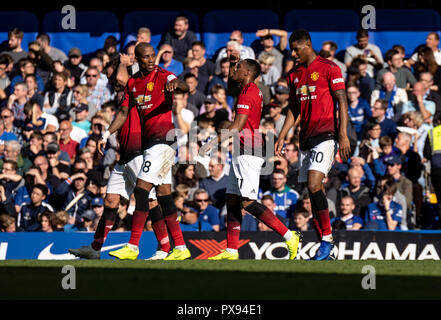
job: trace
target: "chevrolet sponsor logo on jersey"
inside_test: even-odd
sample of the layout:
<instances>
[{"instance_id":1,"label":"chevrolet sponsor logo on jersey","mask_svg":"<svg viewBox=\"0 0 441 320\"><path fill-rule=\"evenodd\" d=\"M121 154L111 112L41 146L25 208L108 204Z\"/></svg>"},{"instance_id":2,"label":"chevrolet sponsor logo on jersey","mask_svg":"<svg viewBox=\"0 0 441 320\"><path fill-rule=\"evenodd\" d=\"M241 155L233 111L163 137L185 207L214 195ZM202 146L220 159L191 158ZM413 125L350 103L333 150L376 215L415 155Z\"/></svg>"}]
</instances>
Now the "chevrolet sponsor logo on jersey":
<instances>
[{"instance_id":1,"label":"chevrolet sponsor logo on jersey","mask_svg":"<svg viewBox=\"0 0 441 320\"><path fill-rule=\"evenodd\" d=\"M299 94L304 95L308 95L310 93L314 93L316 89L316 86L312 86L304 85L302 87L298 88L296 94L299 95Z\"/></svg>"},{"instance_id":2,"label":"chevrolet sponsor logo on jersey","mask_svg":"<svg viewBox=\"0 0 441 320\"><path fill-rule=\"evenodd\" d=\"M150 101L151 99L151 95L139 95L135 98L135 102L139 105L137 106L141 105L145 104L145 103Z\"/></svg>"}]
</instances>

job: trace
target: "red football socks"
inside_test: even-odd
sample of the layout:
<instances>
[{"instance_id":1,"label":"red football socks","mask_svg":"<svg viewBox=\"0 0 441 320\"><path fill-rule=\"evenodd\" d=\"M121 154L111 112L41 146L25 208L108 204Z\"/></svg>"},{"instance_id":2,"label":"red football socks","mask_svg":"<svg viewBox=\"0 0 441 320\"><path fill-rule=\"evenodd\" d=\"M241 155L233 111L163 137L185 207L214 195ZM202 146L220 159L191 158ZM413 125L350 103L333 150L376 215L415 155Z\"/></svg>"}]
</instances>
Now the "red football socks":
<instances>
[{"instance_id":1,"label":"red football socks","mask_svg":"<svg viewBox=\"0 0 441 320\"><path fill-rule=\"evenodd\" d=\"M273 230L280 235L284 237L288 230L288 229L276 216L273 211L272 211L260 203L254 201L248 206L244 209L253 215Z\"/></svg>"},{"instance_id":2,"label":"red football socks","mask_svg":"<svg viewBox=\"0 0 441 320\"><path fill-rule=\"evenodd\" d=\"M133 214L132 223L131 237L130 238L129 243L133 245L138 246L144 228L149 212L150 211L143 211L135 210Z\"/></svg>"},{"instance_id":3,"label":"red football socks","mask_svg":"<svg viewBox=\"0 0 441 320\"><path fill-rule=\"evenodd\" d=\"M178 219L178 217L177 213L176 213L169 215L165 216L165 222L172 238L175 246L185 246L185 243Z\"/></svg>"},{"instance_id":4,"label":"red football socks","mask_svg":"<svg viewBox=\"0 0 441 320\"><path fill-rule=\"evenodd\" d=\"M166 224L164 218L153 223L152 222L152 227L160 247L159 249L165 252L169 252L171 248Z\"/></svg>"},{"instance_id":5,"label":"red football socks","mask_svg":"<svg viewBox=\"0 0 441 320\"><path fill-rule=\"evenodd\" d=\"M241 224L239 221L235 220L231 220L227 222L227 248L230 249L238 250L239 246L239 240L240 234Z\"/></svg>"},{"instance_id":6,"label":"red football socks","mask_svg":"<svg viewBox=\"0 0 441 320\"><path fill-rule=\"evenodd\" d=\"M97 226L94 236L94 240L91 245L92 248L97 251L101 250L102 247L110 230L111 230L115 222L117 214L118 208L113 208L105 207L102 215Z\"/></svg>"},{"instance_id":7,"label":"red football socks","mask_svg":"<svg viewBox=\"0 0 441 320\"><path fill-rule=\"evenodd\" d=\"M320 226L322 237L325 236L331 235L332 233L331 225L330 220L329 211L328 209L324 209L317 212L316 213L317 218Z\"/></svg>"}]
</instances>

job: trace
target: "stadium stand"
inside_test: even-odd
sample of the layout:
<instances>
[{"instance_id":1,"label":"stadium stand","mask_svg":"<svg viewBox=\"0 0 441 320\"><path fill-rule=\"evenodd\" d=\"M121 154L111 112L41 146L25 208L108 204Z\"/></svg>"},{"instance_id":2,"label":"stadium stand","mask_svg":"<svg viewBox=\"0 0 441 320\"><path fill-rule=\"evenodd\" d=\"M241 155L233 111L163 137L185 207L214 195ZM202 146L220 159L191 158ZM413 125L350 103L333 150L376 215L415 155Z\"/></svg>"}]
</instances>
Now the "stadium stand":
<instances>
[{"instance_id":1,"label":"stadium stand","mask_svg":"<svg viewBox=\"0 0 441 320\"><path fill-rule=\"evenodd\" d=\"M93 67L86 72L88 58L80 61L78 51L74 50L64 65L38 55L30 50L30 61L25 60L12 67L7 56L3 56L0 72L0 103L1 109L0 130L0 170L15 171L13 182L3 176L0 180L0 197L4 188L7 199L0 202L0 214L5 213L18 220L20 208L29 198L30 191L25 181L29 170L36 176L36 168L28 169L37 157L42 155L52 160L51 169L58 173L54 177L43 170L40 174L51 188L50 198L44 200L58 210L64 209L65 203L54 192L60 184L68 181L74 170L84 170L74 166L74 157L87 161L90 183L87 187L93 197L104 198L105 192L100 191L115 164L118 152L116 144L108 148L105 157L100 157L96 150L97 142L110 123L119 102L114 76L118 60L108 57L115 52L99 53L101 61L107 53L109 63L98 73ZM356 42L356 34L363 16L350 9L316 10L295 10L277 13L270 10L213 10L202 14L189 10L149 11L134 11L118 14L108 11L76 11L76 29L66 31L62 26L63 14L56 11L46 13L40 22L34 13L26 11L0 11L0 39L3 51L7 50L8 32L17 26L24 31L23 49L27 51L29 42L34 41L39 32L46 32L51 38L50 45L67 53L77 46L85 57L94 57L98 49L102 49L106 38L111 35L120 41L119 52L130 41L136 39L136 32L141 27L148 27L152 33L151 43L156 49L162 36L173 27L174 18L178 15L188 16L191 29L206 46L206 58L214 60L217 51L225 46L233 30L240 30L244 38L244 45L252 47L259 40L255 31L266 28L283 29L289 33L298 28L305 28L310 32L314 49L320 51L323 41L332 40L338 44L337 58L341 59L345 49ZM387 158L411 150L423 173L413 183L425 191L415 199L423 197L423 217L415 218L415 203L409 203L408 213L411 218L403 224L422 229L441 229L440 219L429 175L415 154L424 155L425 135L436 122L435 110L441 112L441 98L438 93L441 88L441 62L438 66L432 61L431 69L422 63L411 66L407 73L412 72L421 88L432 80L434 85L425 87L425 122L415 113L419 106L414 103L422 89L400 88L407 95L406 108L413 111L401 119L388 119L390 124L405 132L420 133L416 149L413 136L407 147L405 136L400 150L396 147L395 134L390 134L389 140L374 137L382 130L375 122L382 114L373 116L370 130L366 124L372 109L381 111L382 107L373 107L371 99L366 99L363 111L361 102L354 106L352 123L356 121L367 138L359 137L358 160L345 163L337 161L331 178L329 200L335 203L339 214L340 189L355 185L345 181L350 167L357 167L361 174L360 183L368 188L373 203L380 194L376 186L388 168ZM369 30L370 42L378 46L384 54L396 44L405 46L407 58L424 42L429 32L441 33L441 19L439 13L431 9L376 9L376 29ZM198 126L211 132L200 141L201 145L211 139L215 129L208 117L200 117L207 110L206 105L217 104L219 119L227 119L232 112L233 104L230 100L221 100L223 90L210 92L212 96L196 90L194 76L184 77L201 66L195 64L190 68L191 60L190 56L185 71L177 75L194 89L186 104L185 124L196 120ZM269 103L263 107L273 119L266 119L270 131L272 123L283 123L283 118L272 109L283 108L288 109L289 98L286 80L281 79L275 88L262 85L261 91L267 96ZM290 158L278 160L279 169L287 170L287 185L303 196L298 202L307 207L307 198L295 181L298 175L298 136L293 135L292 141L288 141ZM359 58L356 64L348 67L346 83L351 82L353 95L363 87L361 80L369 80L367 75L362 76L360 67L367 66ZM199 182L213 174L204 158L185 174L187 179ZM48 130L48 127L60 134L72 129L73 138L66 132L61 139L54 134L44 135L45 146L38 131ZM175 183L172 191L190 195L194 186ZM225 75L220 74L214 77L213 87L226 86ZM396 97L394 92L376 88L378 95L386 99ZM379 71L387 69L381 62L373 66L372 85ZM44 81L44 90L37 91L34 78L28 74L34 74ZM37 106L24 107L31 97L43 101L39 111ZM21 85L11 98L11 85L26 80L28 88ZM53 113L53 117L47 117L47 113L61 106L70 112ZM369 143L377 144L378 157L374 158ZM189 143L180 149L178 157L187 156L184 151L191 148ZM120 220L119 231L127 229L128 222ZM289 51L285 51L284 61L290 68ZM41 123L30 117L30 112L42 117ZM271 181L263 184L262 193L269 190ZM31 148L31 139L41 143L38 148ZM54 158L56 153L64 164L59 167ZM98 59L93 59L89 66L99 67ZM74 127L64 128L70 116ZM429 47L439 59L441 52ZM18 141L22 148L17 152L18 145L10 140ZM222 173L222 179L230 171L225 169ZM55 80L62 84L55 89ZM54 143L50 147L46 137ZM46 162L39 157L37 163ZM283 69L282 79L288 70ZM430 80L421 80L420 75ZM87 145L90 150L81 149ZM16 121L6 120L15 117ZM352 84L358 81L358 87Z\"/></svg>"},{"instance_id":2,"label":"stadium stand","mask_svg":"<svg viewBox=\"0 0 441 320\"><path fill-rule=\"evenodd\" d=\"M22 47L26 50L29 42L34 41L38 33L39 26L37 17L34 13L26 11L0 11L0 51L7 50L8 44L8 31L9 31L16 27L24 31L24 34L22 43Z\"/></svg>"},{"instance_id":3,"label":"stadium stand","mask_svg":"<svg viewBox=\"0 0 441 320\"><path fill-rule=\"evenodd\" d=\"M309 31L311 36L313 45L315 50L319 51L323 42L331 39L338 45L338 52L340 52L350 45L352 45L355 40L356 32L359 28L359 24L360 18L354 10L337 9L335 10L294 10L287 13L284 17L283 28L290 33L294 30L299 28L303 28Z\"/></svg>"},{"instance_id":4,"label":"stadium stand","mask_svg":"<svg viewBox=\"0 0 441 320\"><path fill-rule=\"evenodd\" d=\"M258 29L272 28L279 29L279 21L278 16L275 12L268 10L217 10L206 13L203 18L203 32L202 39L206 46L206 54L208 58L213 57L218 50L226 45L229 40L230 33L234 30L239 30L242 32L244 39L244 45L251 46L254 41L258 39L255 34Z\"/></svg>"},{"instance_id":5,"label":"stadium stand","mask_svg":"<svg viewBox=\"0 0 441 320\"><path fill-rule=\"evenodd\" d=\"M402 9L378 9L376 12L376 30L370 30L370 40L381 48L383 54L395 44L400 44L404 46L406 50L406 56L410 56L418 46L424 44L426 37L429 32L440 32L441 28L441 22L440 15L435 10L429 9L414 9L410 10Z\"/></svg>"},{"instance_id":6,"label":"stadium stand","mask_svg":"<svg viewBox=\"0 0 441 320\"><path fill-rule=\"evenodd\" d=\"M76 11L76 28L73 30L69 29L67 30L63 29L61 22L65 15L58 11L53 11L46 14L43 19L41 28L43 32L47 33L51 38L51 45L62 50L67 54L72 47L77 47L82 51L83 55L92 54L97 50L103 48L104 41L108 36L113 35L119 40L120 38L120 28L118 18L114 13L105 11Z\"/></svg>"}]
</instances>

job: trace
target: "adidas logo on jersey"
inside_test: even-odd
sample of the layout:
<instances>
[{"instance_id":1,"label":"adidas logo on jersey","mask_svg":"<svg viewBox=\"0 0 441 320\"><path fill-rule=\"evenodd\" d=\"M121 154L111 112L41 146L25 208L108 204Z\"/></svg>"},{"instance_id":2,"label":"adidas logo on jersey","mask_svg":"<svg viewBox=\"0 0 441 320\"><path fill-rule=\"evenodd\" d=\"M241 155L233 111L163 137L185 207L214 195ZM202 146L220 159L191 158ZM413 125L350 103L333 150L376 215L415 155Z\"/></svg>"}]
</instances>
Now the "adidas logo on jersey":
<instances>
[{"instance_id":1,"label":"adidas logo on jersey","mask_svg":"<svg viewBox=\"0 0 441 320\"><path fill-rule=\"evenodd\" d=\"M132 92L136 92L136 87L133 87L133 88Z\"/></svg>"},{"instance_id":2,"label":"adidas logo on jersey","mask_svg":"<svg viewBox=\"0 0 441 320\"><path fill-rule=\"evenodd\" d=\"M298 78L295 78L294 83L294 84L299 82Z\"/></svg>"}]
</instances>

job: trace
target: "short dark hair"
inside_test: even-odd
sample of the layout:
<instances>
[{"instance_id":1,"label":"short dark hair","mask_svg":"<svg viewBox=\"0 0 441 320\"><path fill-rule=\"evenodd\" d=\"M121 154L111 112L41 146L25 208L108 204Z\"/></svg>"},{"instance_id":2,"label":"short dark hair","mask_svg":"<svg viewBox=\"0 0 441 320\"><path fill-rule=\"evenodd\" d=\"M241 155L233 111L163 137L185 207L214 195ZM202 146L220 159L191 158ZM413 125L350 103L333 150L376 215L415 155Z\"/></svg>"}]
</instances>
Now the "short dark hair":
<instances>
[{"instance_id":1,"label":"short dark hair","mask_svg":"<svg viewBox=\"0 0 441 320\"><path fill-rule=\"evenodd\" d=\"M224 57L220 59L220 65L224 64L225 63L229 63L229 58L228 57Z\"/></svg>"},{"instance_id":2,"label":"short dark hair","mask_svg":"<svg viewBox=\"0 0 441 320\"><path fill-rule=\"evenodd\" d=\"M18 166L17 162L13 160L4 160L4 161L3 165L9 163L7 164L11 164L12 165L12 169L15 171L17 170Z\"/></svg>"},{"instance_id":3,"label":"short dark hair","mask_svg":"<svg viewBox=\"0 0 441 320\"><path fill-rule=\"evenodd\" d=\"M394 195L396 192L398 188L397 189L397 184L394 179L387 178L384 185L381 188L381 193L389 195Z\"/></svg>"},{"instance_id":4,"label":"short dark hair","mask_svg":"<svg viewBox=\"0 0 441 320\"><path fill-rule=\"evenodd\" d=\"M138 57L140 56L141 52L141 50L144 50L146 48L152 48L154 51L154 47L150 44L145 42L142 42L137 45L136 44L135 51L135 56Z\"/></svg>"},{"instance_id":5,"label":"short dark hair","mask_svg":"<svg viewBox=\"0 0 441 320\"><path fill-rule=\"evenodd\" d=\"M311 43L311 38L309 32L305 29L296 29L291 35L289 39L289 41L290 43L298 41L299 42L303 42L310 41Z\"/></svg>"},{"instance_id":6,"label":"short dark hair","mask_svg":"<svg viewBox=\"0 0 441 320\"><path fill-rule=\"evenodd\" d=\"M192 47L197 46L195 45L199 46L205 50L206 48L205 44L203 42L199 41L194 41L191 46Z\"/></svg>"},{"instance_id":7,"label":"short dark hair","mask_svg":"<svg viewBox=\"0 0 441 320\"><path fill-rule=\"evenodd\" d=\"M39 106L40 110L41 108L41 107L38 102L38 100L32 98L26 102L24 106L23 111L25 114L26 115L30 112L32 111L33 107L35 104Z\"/></svg>"},{"instance_id":8,"label":"short dark hair","mask_svg":"<svg viewBox=\"0 0 441 320\"><path fill-rule=\"evenodd\" d=\"M40 33L37 37L37 39L42 39L48 43L49 45L50 43L50 36L48 34L44 33Z\"/></svg>"},{"instance_id":9,"label":"short dark hair","mask_svg":"<svg viewBox=\"0 0 441 320\"><path fill-rule=\"evenodd\" d=\"M322 49L322 50L319 51L318 55L321 57L326 59L330 57L331 55L332 54L328 51Z\"/></svg>"},{"instance_id":10,"label":"short dark hair","mask_svg":"<svg viewBox=\"0 0 441 320\"><path fill-rule=\"evenodd\" d=\"M263 195L261 199L261 203L262 202L265 200L269 200L273 202L275 202L273 197L272 196L268 194L269 195Z\"/></svg>"},{"instance_id":11,"label":"short dark hair","mask_svg":"<svg viewBox=\"0 0 441 320\"><path fill-rule=\"evenodd\" d=\"M400 54L399 51L398 51L394 49L392 49L388 50L385 54L385 61L391 61L394 55Z\"/></svg>"},{"instance_id":12,"label":"short dark hair","mask_svg":"<svg viewBox=\"0 0 441 320\"><path fill-rule=\"evenodd\" d=\"M48 190L49 190L47 186L42 184L36 184L32 187L35 188L40 189L45 197L46 196L48 195Z\"/></svg>"},{"instance_id":13,"label":"short dark hair","mask_svg":"<svg viewBox=\"0 0 441 320\"><path fill-rule=\"evenodd\" d=\"M382 109L387 110L389 104L388 100L384 99L378 99L374 102L376 103L379 102L381 106Z\"/></svg>"},{"instance_id":14,"label":"short dark hair","mask_svg":"<svg viewBox=\"0 0 441 320\"><path fill-rule=\"evenodd\" d=\"M248 68L251 72L252 74L252 78L253 82L257 77L259 77L261 73L261 68L260 63L253 59L248 59L250 58L243 60L245 61Z\"/></svg>"},{"instance_id":15,"label":"short dark hair","mask_svg":"<svg viewBox=\"0 0 441 320\"><path fill-rule=\"evenodd\" d=\"M369 37L369 34L367 30L365 29L359 29L357 32L356 39L364 38Z\"/></svg>"},{"instance_id":16,"label":"short dark hair","mask_svg":"<svg viewBox=\"0 0 441 320\"><path fill-rule=\"evenodd\" d=\"M188 74L187 72L184 76L184 81L189 78L195 78L196 80L198 79L194 74L189 72Z\"/></svg>"},{"instance_id":17,"label":"short dark hair","mask_svg":"<svg viewBox=\"0 0 441 320\"><path fill-rule=\"evenodd\" d=\"M111 35L105 39L104 46L105 50L106 49L110 47L116 47L118 43L118 41L115 36Z\"/></svg>"},{"instance_id":18,"label":"short dark hair","mask_svg":"<svg viewBox=\"0 0 441 320\"><path fill-rule=\"evenodd\" d=\"M286 174L284 170L282 169L274 169L273 173L271 174L281 174L286 177Z\"/></svg>"},{"instance_id":19,"label":"short dark hair","mask_svg":"<svg viewBox=\"0 0 441 320\"><path fill-rule=\"evenodd\" d=\"M300 205L301 206L297 206L294 213L294 216L298 215L302 215L306 218L308 218L310 214L309 213L307 209L302 206Z\"/></svg>"}]
</instances>

